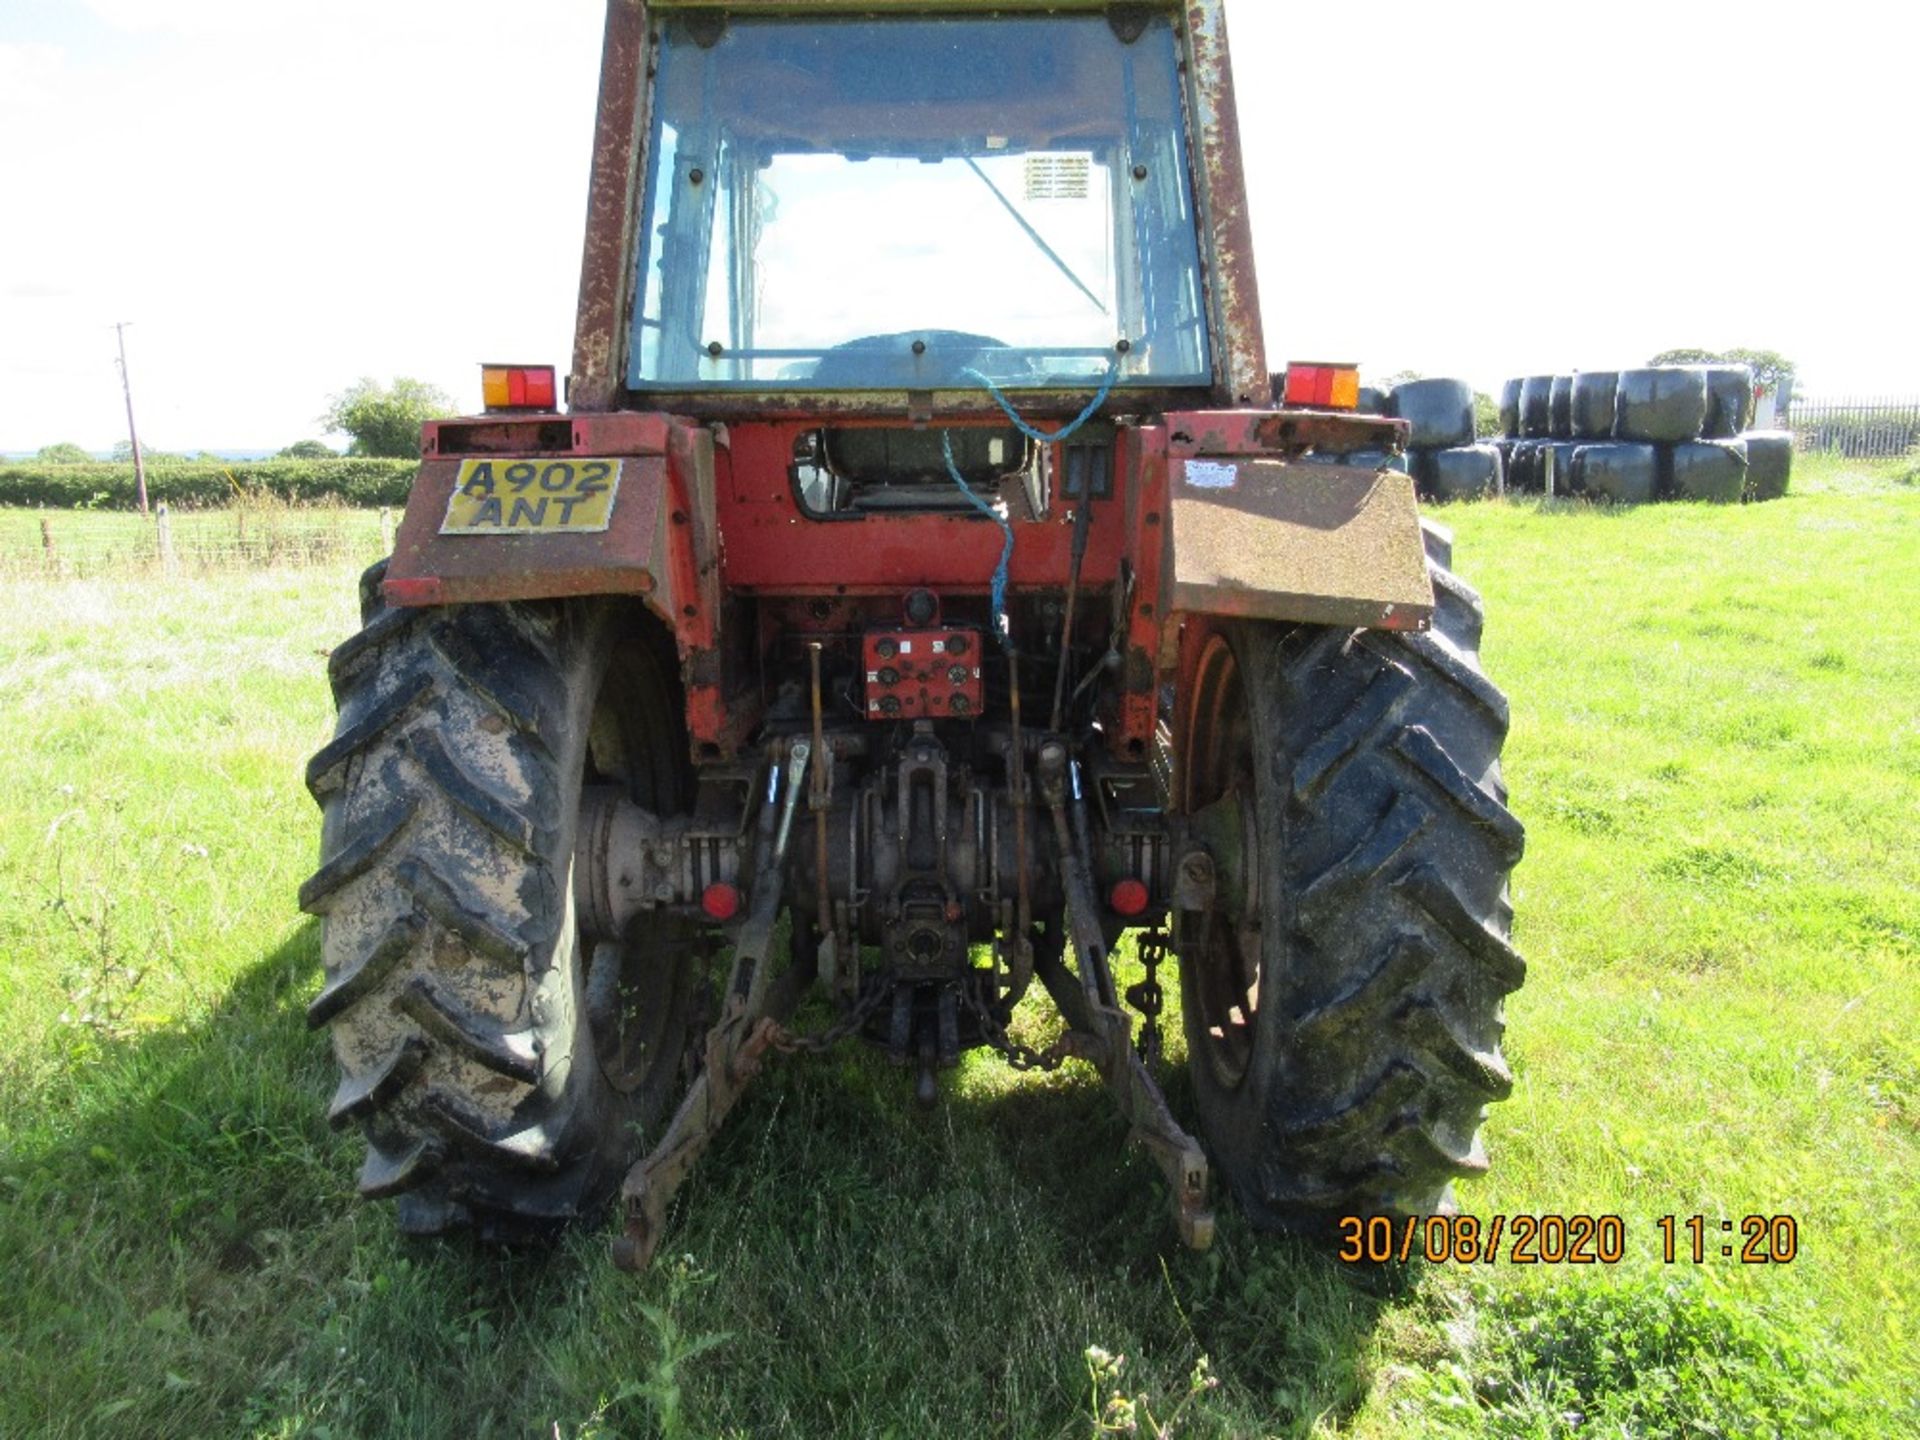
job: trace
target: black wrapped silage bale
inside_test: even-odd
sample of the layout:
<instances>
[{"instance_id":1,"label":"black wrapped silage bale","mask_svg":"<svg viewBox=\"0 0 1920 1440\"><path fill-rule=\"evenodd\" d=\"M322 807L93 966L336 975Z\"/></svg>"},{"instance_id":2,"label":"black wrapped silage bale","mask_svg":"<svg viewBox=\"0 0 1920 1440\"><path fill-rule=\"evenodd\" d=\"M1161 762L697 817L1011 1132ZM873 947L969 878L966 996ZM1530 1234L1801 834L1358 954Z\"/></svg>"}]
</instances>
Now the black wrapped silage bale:
<instances>
[{"instance_id":1,"label":"black wrapped silage bale","mask_svg":"<svg viewBox=\"0 0 1920 1440\"><path fill-rule=\"evenodd\" d=\"M1413 380L1397 387L1389 395L1389 414L1409 422L1411 429L1409 444L1416 449L1441 449L1473 443L1475 433L1473 391L1468 382L1452 379Z\"/></svg>"},{"instance_id":2,"label":"black wrapped silage bale","mask_svg":"<svg viewBox=\"0 0 1920 1440\"><path fill-rule=\"evenodd\" d=\"M1603 440L1612 438L1619 377L1618 372L1582 372L1574 377L1571 404L1572 434L1576 439Z\"/></svg>"},{"instance_id":3,"label":"black wrapped silage bale","mask_svg":"<svg viewBox=\"0 0 1920 1440\"><path fill-rule=\"evenodd\" d=\"M1573 466L1574 488L1581 494L1620 503L1645 503L1654 499L1661 465L1656 447L1649 444L1609 442L1575 447Z\"/></svg>"},{"instance_id":4,"label":"black wrapped silage bale","mask_svg":"<svg viewBox=\"0 0 1920 1440\"><path fill-rule=\"evenodd\" d=\"M1539 462L1540 451L1547 442L1523 439L1513 443L1506 457L1506 487L1509 492L1536 493L1542 489Z\"/></svg>"},{"instance_id":5,"label":"black wrapped silage bale","mask_svg":"<svg viewBox=\"0 0 1920 1440\"><path fill-rule=\"evenodd\" d=\"M1501 493L1505 487L1502 460L1498 447L1491 445L1469 445L1415 452L1414 473L1420 494L1425 498L1443 501L1474 498Z\"/></svg>"},{"instance_id":6,"label":"black wrapped silage bale","mask_svg":"<svg viewBox=\"0 0 1920 1440\"><path fill-rule=\"evenodd\" d=\"M1703 438L1728 439L1739 437L1751 423L1754 400L1752 370L1746 365L1701 366L1707 384L1707 411L1702 431Z\"/></svg>"},{"instance_id":7,"label":"black wrapped silage bale","mask_svg":"<svg viewBox=\"0 0 1920 1440\"><path fill-rule=\"evenodd\" d=\"M1520 404L1521 436L1530 439L1547 439L1551 432L1551 395L1554 376L1536 376L1523 379Z\"/></svg>"},{"instance_id":8,"label":"black wrapped silage bale","mask_svg":"<svg viewBox=\"0 0 1920 1440\"><path fill-rule=\"evenodd\" d=\"M1739 503L1747 493L1748 449L1743 439L1686 442L1674 445L1671 458L1671 487L1675 499L1718 503Z\"/></svg>"},{"instance_id":9,"label":"black wrapped silage bale","mask_svg":"<svg viewBox=\"0 0 1920 1440\"><path fill-rule=\"evenodd\" d=\"M1357 410L1360 414L1376 416L1387 416L1388 412L1389 397L1388 392L1377 387L1363 387L1358 390Z\"/></svg>"},{"instance_id":10,"label":"black wrapped silage bale","mask_svg":"<svg viewBox=\"0 0 1920 1440\"><path fill-rule=\"evenodd\" d=\"M1682 442L1697 439L1706 420L1707 400L1706 377L1701 369L1689 367L1660 367L1621 372L1616 397L1614 437L1622 440L1648 442Z\"/></svg>"},{"instance_id":11,"label":"black wrapped silage bale","mask_svg":"<svg viewBox=\"0 0 1920 1440\"><path fill-rule=\"evenodd\" d=\"M1524 380L1516 378L1507 380L1502 387L1499 403L1500 429L1502 438L1512 439L1521 436L1521 399Z\"/></svg>"},{"instance_id":12,"label":"black wrapped silage bale","mask_svg":"<svg viewBox=\"0 0 1920 1440\"><path fill-rule=\"evenodd\" d=\"M1571 414L1573 389L1576 377L1569 375L1554 376L1550 388L1550 435L1557 439L1571 439L1573 435Z\"/></svg>"},{"instance_id":13,"label":"black wrapped silage bale","mask_svg":"<svg viewBox=\"0 0 1920 1440\"><path fill-rule=\"evenodd\" d=\"M1789 486L1794 453L1794 435L1785 431L1748 432L1744 437L1748 454L1748 498L1757 503L1780 498L1786 494Z\"/></svg>"},{"instance_id":14,"label":"black wrapped silage bale","mask_svg":"<svg viewBox=\"0 0 1920 1440\"><path fill-rule=\"evenodd\" d=\"M1506 491L1514 493L1525 489L1524 472L1531 442L1523 440L1507 440L1500 443L1503 460Z\"/></svg>"}]
</instances>

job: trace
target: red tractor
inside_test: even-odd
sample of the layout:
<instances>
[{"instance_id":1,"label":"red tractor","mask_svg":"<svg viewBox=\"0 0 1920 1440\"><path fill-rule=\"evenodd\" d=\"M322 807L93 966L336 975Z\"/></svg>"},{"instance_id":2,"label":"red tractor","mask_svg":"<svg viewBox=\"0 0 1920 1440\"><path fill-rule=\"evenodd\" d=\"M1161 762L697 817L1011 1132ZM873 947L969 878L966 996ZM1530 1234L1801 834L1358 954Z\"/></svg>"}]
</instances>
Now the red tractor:
<instances>
[{"instance_id":1,"label":"red tractor","mask_svg":"<svg viewBox=\"0 0 1920 1440\"><path fill-rule=\"evenodd\" d=\"M922 1100L966 1049L992 1046L1024 1066L1090 1061L1168 1181L1183 1239L1210 1240L1209 1157L1256 1225L1445 1208L1452 1180L1483 1170L1482 1110L1511 1086L1500 1052L1503 997L1521 983L1506 886L1524 842L1497 768L1508 708L1477 662L1483 608L1394 468L1404 426L1357 414L1354 370L1265 364L1222 2L610 0L573 371L486 367L486 414L432 424L393 556L363 581L364 629L330 657L339 729L307 776L324 811L323 862L300 896L324 921L325 982L310 1017L330 1029L342 1076L330 1117L365 1132L364 1195L396 1198L403 1229L513 1238L626 1204L622 1264L646 1263L674 1191L768 1053L860 1039L916 1072ZM1199 1143L1172 1116L1156 1082L1161 961L1176 962ZM1067 1026L1044 1054L1009 1038L1010 1015L1037 979ZM1123 992L1113 959L1129 931L1146 978Z\"/></svg>"}]
</instances>

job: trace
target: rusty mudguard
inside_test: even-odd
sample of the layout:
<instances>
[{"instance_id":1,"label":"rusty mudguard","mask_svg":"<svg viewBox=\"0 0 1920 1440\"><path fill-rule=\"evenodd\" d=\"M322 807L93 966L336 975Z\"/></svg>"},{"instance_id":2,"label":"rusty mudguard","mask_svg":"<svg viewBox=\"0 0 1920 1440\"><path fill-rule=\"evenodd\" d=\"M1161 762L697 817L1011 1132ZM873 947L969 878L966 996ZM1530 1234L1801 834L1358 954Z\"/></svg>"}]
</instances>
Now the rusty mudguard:
<instances>
[{"instance_id":1,"label":"rusty mudguard","mask_svg":"<svg viewBox=\"0 0 1920 1440\"><path fill-rule=\"evenodd\" d=\"M505 601L596 594L628 594L642 597L692 646L704 644L715 606L715 567L699 558L714 554L713 440L707 429L668 417L648 414L445 421L426 427L424 462L410 494L385 582L386 599L399 606ZM618 460L623 472L605 530L591 533L442 534L461 461L483 457L509 464L519 460Z\"/></svg>"},{"instance_id":2,"label":"rusty mudguard","mask_svg":"<svg viewBox=\"0 0 1920 1440\"><path fill-rule=\"evenodd\" d=\"M409 498L383 588L390 605L423 606L605 595L638 596L669 629L680 653L690 742L704 758L722 759L736 751L756 718L753 706L726 706L718 640L720 603L714 441L708 428L663 413L497 417L430 423L424 433L424 462ZM485 457L503 461L618 460L623 472L605 531L588 533L442 534L461 461Z\"/></svg>"},{"instance_id":3,"label":"rusty mudguard","mask_svg":"<svg viewBox=\"0 0 1920 1440\"><path fill-rule=\"evenodd\" d=\"M1174 416L1169 458L1173 612L1401 630L1426 630L1434 609L1413 482L1397 471L1345 464L1339 454L1368 445L1397 449L1404 437L1396 422L1288 412L1225 412Z\"/></svg>"}]
</instances>

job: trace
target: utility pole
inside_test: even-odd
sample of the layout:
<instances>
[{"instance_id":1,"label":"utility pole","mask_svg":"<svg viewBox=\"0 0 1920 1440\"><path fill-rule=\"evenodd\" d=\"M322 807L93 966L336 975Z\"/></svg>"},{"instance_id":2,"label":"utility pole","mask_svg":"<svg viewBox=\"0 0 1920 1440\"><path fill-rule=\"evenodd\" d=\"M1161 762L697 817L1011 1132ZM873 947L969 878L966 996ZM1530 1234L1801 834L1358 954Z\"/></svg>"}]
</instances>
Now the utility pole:
<instances>
[{"instance_id":1,"label":"utility pole","mask_svg":"<svg viewBox=\"0 0 1920 1440\"><path fill-rule=\"evenodd\" d=\"M127 416L137 488L139 511L144 519L148 514L148 497L142 452L136 429L124 340L124 331L131 322L118 322L115 326L119 347L119 365L126 401Z\"/></svg>"}]
</instances>

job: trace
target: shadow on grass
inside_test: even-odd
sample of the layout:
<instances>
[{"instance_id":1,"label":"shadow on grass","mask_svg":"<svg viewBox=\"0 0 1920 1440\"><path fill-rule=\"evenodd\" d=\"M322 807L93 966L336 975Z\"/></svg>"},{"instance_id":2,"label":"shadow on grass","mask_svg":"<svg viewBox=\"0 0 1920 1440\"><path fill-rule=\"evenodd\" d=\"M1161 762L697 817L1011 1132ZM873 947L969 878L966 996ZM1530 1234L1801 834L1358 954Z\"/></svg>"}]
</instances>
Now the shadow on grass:
<instances>
[{"instance_id":1,"label":"shadow on grass","mask_svg":"<svg viewBox=\"0 0 1920 1440\"><path fill-rule=\"evenodd\" d=\"M241 976L200 1024L151 1033L76 1059L40 1126L0 1166L10 1205L0 1228L0 1266L12 1334L0 1345L19 1377L0 1398L0 1433L621 1435L655 1433L668 1392L697 1434L972 1433L1015 1436L1092 1434L1088 1346L1127 1357L1116 1383L1163 1419L1190 1394L1177 1434L1300 1434L1363 1398L1372 1332L1394 1295L1299 1241L1254 1236L1225 1202L1216 1249L1194 1256L1175 1243L1160 1182L1090 1073L954 1087L927 1113L913 1107L909 1077L859 1049L777 1066L751 1094L683 1194L656 1271L636 1282L613 1271L605 1249L611 1226L515 1254L397 1238L389 1207L364 1205L352 1191L361 1142L328 1132L322 1114L334 1080L325 1040L306 1031L303 1006L317 984L317 927L307 924ZM703 1337L715 1343L696 1360L673 1363ZM1203 1356L1218 1386L1193 1390Z\"/></svg>"},{"instance_id":2,"label":"shadow on grass","mask_svg":"<svg viewBox=\"0 0 1920 1440\"><path fill-rule=\"evenodd\" d=\"M114 1041L79 1031L36 1116L0 1161L6 1205L0 1228L0 1307L10 1320L0 1348L15 1376L0 1391L0 1434L385 1434L388 1428L337 1423L364 1408L346 1401L417 1381L438 1356L481 1339L485 1317L539 1304L562 1280L519 1257L400 1252L388 1217L360 1204L353 1191L359 1141L329 1132L323 1114L334 1080L325 1039L307 1031L303 1010L318 982L318 926L310 921L240 975L202 1019ZM353 1354L352 1341L384 1307L396 1261L405 1264L445 1302L446 1316L427 1336L389 1337L390 1354ZM380 1396L379 1414L408 1415L414 1395Z\"/></svg>"}]
</instances>

